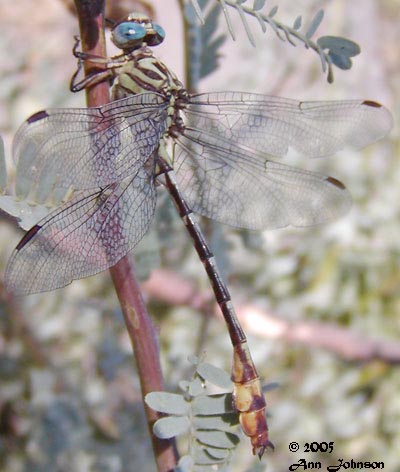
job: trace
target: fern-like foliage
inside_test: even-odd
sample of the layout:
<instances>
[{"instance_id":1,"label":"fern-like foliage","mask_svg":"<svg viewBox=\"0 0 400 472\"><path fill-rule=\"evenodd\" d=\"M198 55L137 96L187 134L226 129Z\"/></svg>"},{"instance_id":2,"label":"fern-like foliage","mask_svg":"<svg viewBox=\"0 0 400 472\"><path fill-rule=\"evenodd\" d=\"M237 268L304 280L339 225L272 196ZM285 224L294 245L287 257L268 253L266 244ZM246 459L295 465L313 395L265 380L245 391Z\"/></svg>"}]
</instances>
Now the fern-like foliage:
<instances>
[{"instance_id":1,"label":"fern-like foliage","mask_svg":"<svg viewBox=\"0 0 400 472\"><path fill-rule=\"evenodd\" d=\"M216 35L218 21L221 14L221 10L218 4L213 4L208 0L198 0L198 6L201 10L196 9L190 4L185 4L185 16L188 32L187 36L189 55L188 59L189 71L189 77L187 77L188 87L193 91L197 89L199 81L217 69L220 56L219 50L226 39L226 35ZM199 11L201 14L202 26L197 20Z\"/></svg>"},{"instance_id":2,"label":"fern-like foliage","mask_svg":"<svg viewBox=\"0 0 400 472\"><path fill-rule=\"evenodd\" d=\"M235 433L239 421L238 414L234 411L232 397L232 383L228 373L212 365L193 357L189 361L194 365L195 370L192 380L179 382L183 394L176 394L165 392L152 392L145 397L145 401L151 408L168 416L160 419L154 424L153 431L156 436L163 439L174 437L185 433L189 435L189 453L180 458L176 472L196 472L227 471L232 452L239 442L239 436ZM210 394L207 388L210 384L220 387L226 393Z\"/></svg>"},{"instance_id":3,"label":"fern-like foliage","mask_svg":"<svg viewBox=\"0 0 400 472\"><path fill-rule=\"evenodd\" d=\"M48 215L52 208L71 197L71 192L64 189L55 189L56 185L52 185L58 180L57 174L49 172L47 175L38 181L26 178L26 173L19 163L17 167L17 172L15 178L15 195L4 195L8 183L3 142L0 137L0 209L12 216L18 219L18 223L21 228L27 230L35 224L41 219Z\"/></svg>"},{"instance_id":4,"label":"fern-like foliage","mask_svg":"<svg viewBox=\"0 0 400 472\"><path fill-rule=\"evenodd\" d=\"M315 42L312 38L315 34L323 18L324 14L323 10L318 11L305 28L302 31L303 21L302 16L298 16L294 21L292 26L285 25L275 18L279 8L275 6L266 13L261 11L265 8L266 0L253 0L252 6L247 5L248 0L217 0L224 14L228 29L233 39L235 39L235 35L230 15L230 9L236 10L239 15L251 44L255 46L255 42L252 30L247 20L250 15L257 20L262 31L265 33L268 25L282 41L286 41L295 47L301 42L307 49L311 49L318 53L321 61L322 71L327 73L327 79L329 83L333 82L333 65L344 70L348 69L352 66L351 58L360 53L360 48L358 44L345 38L333 36L325 36L318 38ZM190 0L194 10L202 22L204 21L199 0Z\"/></svg>"}]
</instances>

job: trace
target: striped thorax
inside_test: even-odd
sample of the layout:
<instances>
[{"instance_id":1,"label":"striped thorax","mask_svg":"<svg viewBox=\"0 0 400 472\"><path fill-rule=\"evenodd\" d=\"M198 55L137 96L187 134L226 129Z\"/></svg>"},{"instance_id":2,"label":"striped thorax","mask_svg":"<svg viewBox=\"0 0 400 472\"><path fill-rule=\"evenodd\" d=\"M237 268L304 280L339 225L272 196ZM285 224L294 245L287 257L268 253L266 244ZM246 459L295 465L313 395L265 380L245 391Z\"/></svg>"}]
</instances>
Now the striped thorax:
<instances>
[{"instance_id":1,"label":"striped thorax","mask_svg":"<svg viewBox=\"0 0 400 472\"><path fill-rule=\"evenodd\" d=\"M146 46L132 52L124 57L124 63L115 70L115 78L113 90L113 100L124 98L130 95L146 92L155 92L173 96L185 88L173 72L164 64L155 57L151 49Z\"/></svg>"}]
</instances>

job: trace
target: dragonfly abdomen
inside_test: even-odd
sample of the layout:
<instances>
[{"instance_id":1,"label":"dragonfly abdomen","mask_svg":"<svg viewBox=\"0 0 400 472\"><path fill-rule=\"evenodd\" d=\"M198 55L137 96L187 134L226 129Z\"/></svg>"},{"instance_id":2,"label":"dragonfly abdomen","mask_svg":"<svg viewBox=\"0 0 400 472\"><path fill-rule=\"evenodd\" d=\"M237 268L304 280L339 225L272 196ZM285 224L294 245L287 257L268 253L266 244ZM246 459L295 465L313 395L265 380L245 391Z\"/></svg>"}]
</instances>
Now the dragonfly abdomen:
<instances>
[{"instance_id":1,"label":"dragonfly abdomen","mask_svg":"<svg viewBox=\"0 0 400 472\"><path fill-rule=\"evenodd\" d=\"M186 203L183 195L177 187L172 167L160 158L157 163L166 180L166 186L190 235L193 240L195 248L205 268L211 282L216 299L226 322L234 350L233 363L231 378L234 384L234 406L239 414L239 420L245 434L250 438L254 454L258 454L260 458L268 447L274 448L268 437L268 430L266 418L266 402L262 392L261 383L248 347L246 337L243 331L233 306L229 292L218 270L213 254L208 245L190 207Z\"/></svg>"}]
</instances>

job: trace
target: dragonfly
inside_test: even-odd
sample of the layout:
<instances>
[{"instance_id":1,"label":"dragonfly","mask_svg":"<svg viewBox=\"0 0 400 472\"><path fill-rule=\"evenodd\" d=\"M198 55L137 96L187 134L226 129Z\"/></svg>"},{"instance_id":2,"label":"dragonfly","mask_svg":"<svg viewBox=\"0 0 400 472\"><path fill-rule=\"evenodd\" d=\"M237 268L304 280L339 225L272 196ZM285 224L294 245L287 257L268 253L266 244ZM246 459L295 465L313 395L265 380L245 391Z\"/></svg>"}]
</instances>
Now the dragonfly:
<instances>
[{"instance_id":1,"label":"dragonfly","mask_svg":"<svg viewBox=\"0 0 400 472\"><path fill-rule=\"evenodd\" d=\"M303 101L243 92L189 93L174 73L154 55L153 48L162 42L165 36L164 29L143 15L134 13L112 27L111 40L122 51L114 57L99 57L78 51L79 38L73 50L78 60L78 69L71 80L71 91L76 92L104 81L112 83L111 103L94 108L50 109L41 111L28 118L17 131L13 144L13 153L19 176L34 185L39 185L52 175L52 190L73 190L73 196L30 229L14 250L5 272L5 283L8 290L16 294L30 294L62 288L74 280L92 275L111 267L134 248L147 232L154 214L158 187L165 186L174 202L208 275L218 304L226 322L233 349L232 380L234 384L234 403L243 430L250 439L254 454L262 456L267 447L273 447L269 438L265 412L266 404L258 374L229 292L201 229L195 213L234 227L262 230L289 226L305 227L334 220L347 212L351 204L350 193L337 178L293 167L279 161L292 149L311 158L328 156L347 146L361 148L385 136L393 124L388 109L376 102L368 100L324 101ZM82 79L78 77L85 61L102 66Z\"/></svg>"}]
</instances>

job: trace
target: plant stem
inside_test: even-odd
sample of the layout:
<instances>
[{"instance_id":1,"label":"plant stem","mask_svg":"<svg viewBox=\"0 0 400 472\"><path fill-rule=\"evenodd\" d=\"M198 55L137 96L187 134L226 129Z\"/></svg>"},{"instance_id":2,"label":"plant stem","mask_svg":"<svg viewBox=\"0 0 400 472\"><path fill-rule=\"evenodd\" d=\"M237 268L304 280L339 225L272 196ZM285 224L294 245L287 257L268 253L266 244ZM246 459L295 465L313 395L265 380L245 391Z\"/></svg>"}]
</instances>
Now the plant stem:
<instances>
[{"instance_id":1,"label":"plant stem","mask_svg":"<svg viewBox=\"0 0 400 472\"><path fill-rule=\"evenodd\" d=\"M125 322L132 344L141 384L142 397L152 391L159 391L164 389L163 380L160 362L158 341L155 330L146 308L135 274L131 258L127 255L113 267L109 270L118 296ZM106 57L104 30L104 8L105 0L75 0L79 20L82 48L84 52ZM152 428L154 423L161 415L151 409L143 401L158 470L160 472L167 472L173 470L177 460L177 454L174 440L162 440L153 435ZM86 90L87 96L87 106L92 107L99 106L109 102L109 83L101 82ZM85 73L93 72L93 68L98 71L101 66L88 63L85 66Z\"/></svg>"}]
</instances>

